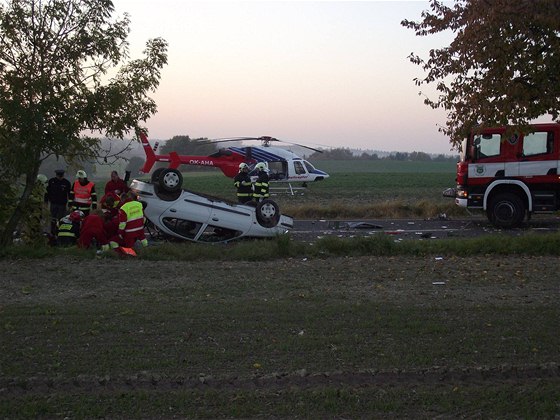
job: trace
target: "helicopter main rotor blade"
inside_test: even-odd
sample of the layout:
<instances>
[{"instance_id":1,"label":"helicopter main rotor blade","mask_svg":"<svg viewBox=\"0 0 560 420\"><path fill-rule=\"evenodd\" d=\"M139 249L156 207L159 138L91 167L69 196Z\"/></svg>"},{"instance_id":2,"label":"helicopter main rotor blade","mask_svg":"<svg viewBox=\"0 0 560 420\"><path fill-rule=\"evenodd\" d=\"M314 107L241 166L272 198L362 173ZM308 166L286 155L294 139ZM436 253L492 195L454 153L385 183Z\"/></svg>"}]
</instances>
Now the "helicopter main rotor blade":
<instances>
[{"instance_id":1,"label":"helicopter main rotor blade","mask_svg":"<svg viewBox=\"0 0 560 420\"><path fill-rule=\"evenodd\" d=\"M265 147L271 142L279 142L289 144L300 147L315 151L319 153L323 153L323 150L315 148L301 144L278 139L270 136L252 137L247 136L245 137L240 137L218 138L209 140L205 142L200 142L200 144L213 143L218 143L240 141L261 141Z\"/></svg>"},{"instance_id":2,"label":"helicopter main rotor blade","mask_svg":"<svg viewBox=\"0 0 560 420\"><path fill-rule=\"evenodd\" d=\"M318 149L305 145L297 143L290 142L283 140L276 139L274 138L270 138L269 141L276 141L304 148L311 150L312 150L319 153L323 153L323 150Z\"/></svg>"},{"instance_id":3,"label":"helicopter main rotor blade","mask_svg":"<svg viewBox=\"0 0 560 420\"><path fill-rule=\"evenodd\" d=\"M249 140L256 139L254 140L259 140L263 142L263 144L267 144L271 142L279 142L289 144L300 147L315 151L319 153L323 153L323 150L318 149L308 146L301 144L278 139L273 137L267 136L260 136L262 137L247 139Z\"/></svg>"},{"instance_id":4,"label":"helicopter main rotor blade","mask_svg":"<svg viewBox=\"0 0 560 420\"><path fill-rule=\"evenodd\" d=\"M260 138L254 137L232 137L228 138L222 138L210 139L200 143L201 144L221 143L230 142L242 141L249 140L260 140Z\"/></svg>"}]
</instances>

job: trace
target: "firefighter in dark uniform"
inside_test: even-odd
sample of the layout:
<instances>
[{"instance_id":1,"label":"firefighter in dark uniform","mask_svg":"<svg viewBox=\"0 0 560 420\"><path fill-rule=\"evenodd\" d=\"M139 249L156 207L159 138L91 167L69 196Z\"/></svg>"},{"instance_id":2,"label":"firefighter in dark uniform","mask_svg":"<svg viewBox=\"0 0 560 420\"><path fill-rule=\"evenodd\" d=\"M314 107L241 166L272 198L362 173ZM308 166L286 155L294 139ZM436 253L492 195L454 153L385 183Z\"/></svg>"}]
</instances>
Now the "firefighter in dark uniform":
<instances>
[{"instance_id":1,"label":"firefighter in dark uniform","mask_svg":"<svg viewBox=\"0 0 560 420\"><path fill-rule=\"evenodd\" d=\"M260 162L254 167L258 171L257 173L258 177L254 184L254 192L253 196L257 202L261 201L269 197L269 176L267 170L266 164L264 162Z\"/></svg>"},{"instance_id":2,"label":"firefighter in dark uniform","mask_svg":"<svg viewBox=\"0 0 560 420\"><path fill-rule=\"evenodd\" d=\"M234 181L234 185L237 190L237 196L239 203L246 203L252 200L253 196L253 192L252 183L248 173L250 169L246 163L241 163L239 166L239 173L235 176Z\"/></svg>"},{"instance_id":3,"label":"firefighter in dark uniform","mask_svg":"<svg viewBox=\"0 0 560 420\"><path fill-rule=\"evenodd\" d=\"M55 172L56 176L48 180L48 182L44 199L45 203L49 203L50 207L51 225L50 223L51 234L56 237L57 233L57 224L59 220L65 216L71 188L71 182L64 177L65 170L61 169L57 169Z\"/></svg>"},{"instance_id":4,"label":"firefighter in dark uniform","mask_svg":"<svg viewBox=\"0 0 560 420\"><path fill-rule=\"evenodd\" d=\"M77 241L79 237L81 225L81 221L84 215L82 211L76 210L66 216L61 218L58 224L57 245L65 247L66 246L71 246L76 245Z\"/></svg>"}]
</instances>

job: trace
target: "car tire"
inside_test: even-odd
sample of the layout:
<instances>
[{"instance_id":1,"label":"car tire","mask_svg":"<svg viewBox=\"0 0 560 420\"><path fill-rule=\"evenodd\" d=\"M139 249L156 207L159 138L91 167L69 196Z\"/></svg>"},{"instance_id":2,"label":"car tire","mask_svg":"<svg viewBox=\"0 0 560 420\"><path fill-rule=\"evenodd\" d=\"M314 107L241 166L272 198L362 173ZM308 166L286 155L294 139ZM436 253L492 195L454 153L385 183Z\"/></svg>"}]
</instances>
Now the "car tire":
<instances>
[{"instance_id":1,"label":"car tire","mask_svg":"<svg viewBox=\"0 0 560 420\"><path fill-rule=\"evenodd\" d=\"M172 193L180 190L182 186L183 180L182 174L176 169L165 168L159 175L158 182L160 187L163 191Z\"/></svg>"},{"instance_id":2,"label":"car tire","mask_svg":"<svg viewBox=\"0 0 560 420\"><path fill-rule=\"evenodd\" d=\"M159 182L159 178L161 174L161 172L166 168L159 168L155 170L154 171L151 176L151 182L152 184L156 184Z\"/></svg>"},{"instance_id":3,"label":"car tire","mask_svg":"<svg viewBox=\"0 0 560 420\"><path fill-rule=\"evenodd\" d=\"M518 226L521 224L525 217L526 210L523 201L519 195L512 193L500 193L491 199L487 209L487 216L491 223L497 227L502 228L513 228Z\"/></svg>"},{"instance_id":4,"label":"car tire","mask_svg":"<svg viewBox=\"0 0 560 420\"><path fill-rule=\"evenodd\" d=\"M256 217L259 224L264 227L269 228L275 227L278 223L280 219L280 213L279 206L274 201L269 199L265 199L257 204L256 209Z\"/></svg>"}]
</instances>

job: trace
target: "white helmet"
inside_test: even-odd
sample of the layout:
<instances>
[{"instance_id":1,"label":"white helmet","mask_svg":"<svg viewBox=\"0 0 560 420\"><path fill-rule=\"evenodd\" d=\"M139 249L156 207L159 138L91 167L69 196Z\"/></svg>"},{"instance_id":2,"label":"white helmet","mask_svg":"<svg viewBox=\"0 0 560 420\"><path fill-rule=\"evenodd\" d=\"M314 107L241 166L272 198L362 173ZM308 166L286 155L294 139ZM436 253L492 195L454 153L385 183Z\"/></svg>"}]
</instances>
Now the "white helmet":
<instances>
[{"instance_id":1,"label":"white helmet","mask_svg":"<svg viewBox=\"0 0 560 420\"><path fill-rule=\"evenodd\" d=\"M79 178L87 178L87 175L85 171L83 170L78 170L76 174L76 177Z\"/></svg>"},{"instance_id":2,"label":"white helmet","mask_svg":"<svg viewBox=\"0 0 560 420\"><path fill-rule=\"evenodd\" d=\"M240 171L249 167L248 166L246 163L243 162L239 164L239 169Z\"/></svg>"},{"instance_id":3,"label":"white helmet","mask_svg":"<svg viewBox=\"0 0 560 420\"><path fill-rule=\"evenodd\" d=\"M255 169L262 170L266 170L266 164L264 162L260 162L256 164Z\"/></svg>"},{"instance_id":4,"label":"white helmet","mask_svg":"<svg viewBox=\"0 0 560 420\"><path fill-rule=\"evenodd\" d=\"M38 174L37 177L37 181L38 181L43 184L46 184L48 182L48 178L43 174Z\"/></svg>"}]
</instances>

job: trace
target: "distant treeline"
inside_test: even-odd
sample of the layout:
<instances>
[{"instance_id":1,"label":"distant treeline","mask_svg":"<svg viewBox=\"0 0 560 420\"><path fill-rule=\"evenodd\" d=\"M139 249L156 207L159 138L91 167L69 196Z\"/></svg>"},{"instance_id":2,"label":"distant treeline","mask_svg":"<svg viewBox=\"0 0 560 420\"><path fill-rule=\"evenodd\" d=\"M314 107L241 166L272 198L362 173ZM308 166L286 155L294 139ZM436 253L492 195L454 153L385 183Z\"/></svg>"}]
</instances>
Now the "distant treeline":
<instances>
[{"instance_id":1,"label":"distant treeline","mask_svg":"<svg viewBox=\"0 0 560 420\"><path fill-rule=\"evenodd\" d=\"M382 160L405 161L424 161L447 162L456 162L458 159L458 155L430 154L423 152L399 152L383 153L381 156L377 153L370 153L364 152L360 154L355 154L350 148L337 148L333 149L325 150L322 153L316 152L309 156L309 160Z\"/></svg>"}]
</instances>

